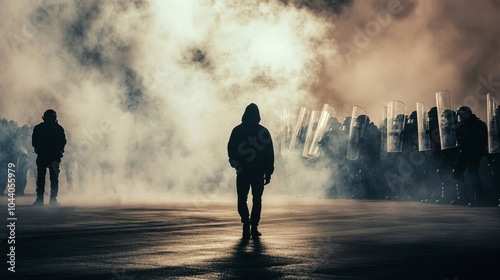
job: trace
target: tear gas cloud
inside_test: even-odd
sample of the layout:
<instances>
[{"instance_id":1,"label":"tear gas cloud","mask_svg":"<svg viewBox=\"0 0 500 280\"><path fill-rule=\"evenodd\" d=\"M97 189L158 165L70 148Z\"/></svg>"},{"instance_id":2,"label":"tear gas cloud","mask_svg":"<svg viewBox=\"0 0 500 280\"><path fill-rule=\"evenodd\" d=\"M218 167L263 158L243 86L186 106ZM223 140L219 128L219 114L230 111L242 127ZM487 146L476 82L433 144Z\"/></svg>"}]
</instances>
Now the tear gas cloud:
<instances>
[{"instance_id":1,"label":"tear gas cloud","mask_svg":"<svg viewBox=\"0 0 500 280\"><path fill-rule=\"evenodd\" d=\"M57 110L60 122L66 129L68 141L64 160L76 159L75 184L80 176L85 178L84 187L89 193L121 195L138 197L146 190L190 191L195 192L234 189L234 174L227 162L226 144L232 127L239 123L245 106L252 101L261 107L263 123L272 129L274 119L282 109L314 104L306 90L313 82L319 65L316 50L324 50L323 55L335 56L335 49L331 50L323 40L329 25L311 13L275 2L221 1L87 1L83 2L47 1L37 2L29 1L12 3L5 0L2 18L2 32L5 36L2 47L2 116L20 123L36 124L46 107Z\"/></svg>"},{"instance_id":2,"label":"tear gas cloud","mask_svg":"<svg viewBox=\"0 0 500 280\"><path fill-rule=\"evenodd\" d=\"M334 106L340 119L349 114L353 104L362 106L375 121L382 113L381 107L393 99L402 100L412 110L416 100L434 106L434 92L449 88L457 105L473 94L479 84L477 77L498 73L498 2L485 0L472 3L465 1L330 1L129 1L2 1L0 15L0 62L0 116L24 124L36 125L45 109L54 107L67 134L68 144L63 162L76 159L75 188L80 177L85 179L82 187L88 195L121 200L161 198L156 192L218 193L233 190L235 173L227 164L226 145L231 129L239 123L245 106L252 102L260 106L262 122L276 138L282 125L280 116L283 109L296 114L301 106L319 110L324 102ZM274 187L284 192L321 194L335 171L326 165L316 170L308 170L298 161L289 168L295 175L287 179L277 165ZM478 115L483 117L484 95L476 95Z\"/></svg>"},{"instance_id":3,"label":"tear gas cloud","mask_svg":"<svg viewBox=\"0 0 500 280\"><path fill-rule=\"evenodd\" d=\"M450 90L455 109L462 105L469 105L484 121L485 117L486 90L498 94L500 64L498 51L500 31L496 27L500 23L500 19L497 15L500 10L500 2L485 0L472 3L468 1L418 1L406 0L388 1L353 1L350 5L345 5L341 13L318 13L334 21L335 27L329 32L329 38L335 38L343 64L325 62L319 75L320 78L312 94L322 100L330 100L346 106L347 115L353 104L357 104L364 108L374 120L381 120L383 106L393 99L406 103L408 113L415 110L415 102L422 102L429 107L435 106L435 93L444 89Z\"/></svg>"}]
</instances>

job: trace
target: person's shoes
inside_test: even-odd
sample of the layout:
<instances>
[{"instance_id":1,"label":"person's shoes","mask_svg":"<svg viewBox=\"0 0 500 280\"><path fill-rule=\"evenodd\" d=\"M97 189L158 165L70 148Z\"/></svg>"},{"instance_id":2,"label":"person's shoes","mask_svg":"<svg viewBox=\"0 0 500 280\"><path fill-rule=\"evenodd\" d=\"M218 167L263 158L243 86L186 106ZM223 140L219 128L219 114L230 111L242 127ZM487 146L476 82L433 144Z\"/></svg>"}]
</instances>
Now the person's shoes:
<instances>
[{"instance_id":1,"label":"person's shoes","mask_svg":"<svg viewBox=\"0 0 500 280\"><path fill-rule=\"evenodd\" d=\"M250 225L248 224L243 224L243 231L242 236L245 240L246 239L250 238Z\"/></svg>"},{"instance_id":2,"label":"person's shoes","mask_svg":"<svg viewBox=\"0 0 500 280\"><path fill-rule=\"evenodd\" d=\"M56 198L50 198L49 205L54 206L59 206L60 204L57 200Z\"/></svg>"},{"instance_id":3,"label":"person's shoes","mask_svg":"<svg viewBox=\"0 0 500 280\"><path fill-rule=\"evenodd\" d=\"M262 235L258 230L257 226L252 226L251 233L252 238L258 238Z\"/></svg>"},{"instance_id":4,"label":"person's shoes","mask_svg":"<svg viewBox=\"0 0 500 280\"><path fill-rule=\"evenodd\" d=\"M35 206L43 206L44 204L43 198L37 198L35 202L34 201L32 205Z\"/></svg>"}]
</instances>

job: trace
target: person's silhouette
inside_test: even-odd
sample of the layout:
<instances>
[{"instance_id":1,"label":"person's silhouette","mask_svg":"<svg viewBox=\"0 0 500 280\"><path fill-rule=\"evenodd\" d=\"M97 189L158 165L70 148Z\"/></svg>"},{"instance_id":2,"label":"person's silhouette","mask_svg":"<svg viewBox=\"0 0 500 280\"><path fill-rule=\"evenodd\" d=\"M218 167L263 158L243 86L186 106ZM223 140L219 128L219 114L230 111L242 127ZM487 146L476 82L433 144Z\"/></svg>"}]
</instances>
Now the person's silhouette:
<instances>
[{"instance_id":1,"label":"person's silhouette","mask_svg":"<svg viewBox=\"0 0 500 280\"><path fill-rule=\"evenodd\" d=\"M37 174L36 189L37 197L33 205L43 205L44 203L45 182L46 170L49 169L49 172L51 184L50 205L60 205L57 201L58 187L58 178L60 170L59 166L61 161L66 143L65 133L63 127L58 124L56 111L49 109L44 112L42 119L44 121L34 127L32 137L32 145L37 155L36 163L37 165Z\"/></svg>"},{"instance_id":2,"label":"person's silhouette","mask_svg":"<svg viewBox=\"0 0 500 280\"><path fill-rule=\"evenodd\" d=\"M274 153L272 140L269 131L263 126L259 124L260 120L260 115L259 110L256 104L252 103L246 107L245 111L242 117L242 123L233 129L228 144L228 150L229 162L232 167L236 169L237 177L238 212L241 218L243 225L243 238L256 238L261 235L257 228L260 220L262 204L262 195L264 190L264 186L270 182L272 174L274 170ZM251 215L250 216L247 204L247 198L251 186L252 190L253 203Z\"/></svg>"}]
</instances>

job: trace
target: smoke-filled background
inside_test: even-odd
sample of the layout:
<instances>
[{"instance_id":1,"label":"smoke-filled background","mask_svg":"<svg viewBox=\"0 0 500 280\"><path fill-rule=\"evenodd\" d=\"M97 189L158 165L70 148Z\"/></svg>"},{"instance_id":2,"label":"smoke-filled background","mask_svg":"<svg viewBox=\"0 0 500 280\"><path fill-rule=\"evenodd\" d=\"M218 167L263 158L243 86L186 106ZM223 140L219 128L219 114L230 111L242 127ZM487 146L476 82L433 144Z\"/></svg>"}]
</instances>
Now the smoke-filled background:
<instances>
[{"instance_id":1,"label":"smoke-filled background","mask_svg":"<svg viewBox=\"0 0 500 280\"><path fill-rule=\"evenodd\" d=\"M161 198L156 191L199 193L215 193L233 190L235 174L227 162L226 144L232 128L239 123L245 107L252 101L260 106L262 122L276 137L280 127L280 114L284 109L296 113L301 106L319 111L324 102L335 107L340 121L356 105L363 107L375 122L381 121L382 107L394 99L404 101L412 112L416 100L434 107L435 92L446 89L451 91L454 104L470 106L481 118L485 118L485 92L499 86L494 77L499 72L500 2L495 0L469 1L413 1L407 0L363 1L235 1L139 1L0 1L0 117L15 120L20 124L36 125L47 108L55 108L61 125L66 129L68 144L63 162L74 159L89 195L108 193L117 198ZM322 191L330 177L329 171L300 173L288 181L277 167L274 182L284 192Z\"/></svg>"}]
</instances>

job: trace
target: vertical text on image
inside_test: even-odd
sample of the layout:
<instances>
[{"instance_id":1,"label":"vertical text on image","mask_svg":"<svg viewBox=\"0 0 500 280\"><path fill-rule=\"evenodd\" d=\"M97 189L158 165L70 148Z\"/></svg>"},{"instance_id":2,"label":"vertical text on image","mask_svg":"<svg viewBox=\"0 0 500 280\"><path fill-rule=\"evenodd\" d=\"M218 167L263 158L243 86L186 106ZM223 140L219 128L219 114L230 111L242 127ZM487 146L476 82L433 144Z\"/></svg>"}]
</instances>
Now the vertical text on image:
<instances>
[{"instance_id":1,"label":"vertical text on image","mask_svg":"<svg viewBox=\"0 0 500 280\"><path fill-rule=\"evenodd\" d=\"M9 231L7 244L11 245L8 250L10 251L7 255L8 259L7 263L9 264L8 270L11 272L15 272L15 262L16 258L15 254L16 248L15 243L16 245L16 223L17 219L15 216L15 189L16 165L13 163L8 163L7 169L8 175L8 184L7 189L8 205L7 203L8 208L7 227Z\"/></svg>"}]
</instances>

